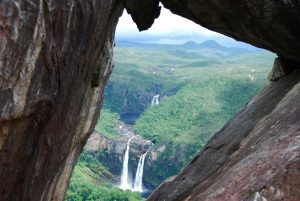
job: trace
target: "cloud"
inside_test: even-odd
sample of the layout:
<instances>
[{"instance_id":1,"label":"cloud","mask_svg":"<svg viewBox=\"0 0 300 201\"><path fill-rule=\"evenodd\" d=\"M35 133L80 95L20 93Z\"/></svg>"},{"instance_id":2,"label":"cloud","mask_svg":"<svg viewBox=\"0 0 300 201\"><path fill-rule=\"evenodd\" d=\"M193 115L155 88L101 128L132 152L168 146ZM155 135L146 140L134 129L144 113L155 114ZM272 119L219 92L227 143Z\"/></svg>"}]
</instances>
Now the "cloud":
<instances>
[{"instance_id":1,"label":"cloud","mask_svg":"<svg viewBox=\"0 0 300 201\"><path fill-rule=\"evenodd\" d=\"M179 16L171 13L169 10L162 7L161 14L158 19L156 19L152 27L148 31L139 32L136 25L131 18L131 17L125 10L119 21L116 32L116 41L126 41L148 43L176 44L181 44L188 41L194 41L199 43L203 42L207 40L214 40L223 45L229 47L238 47L253 48L253 47L244 43L239 42L233 39L218 33L209 30L189 20Z\"/></svg>"},{"instance_id":2,"label":"cloud","mask_svg":"<svg viewBox=\"0 0 300 201\"><path fill-rule=\"evenodd\" d=\"M221 35L202 27L189 20L173 14L168 10L162 7L161 14L158 19L156 19L152 27L148 30L141 33L142 34L157 36L174 35L193 35L197 34L205 36L216 36ZM130 14L129 16L125 10L122 16L117 27L117 35L134 34L139 33L139 32L135 24L132 20Z\"/></svg>"}]
</instances>

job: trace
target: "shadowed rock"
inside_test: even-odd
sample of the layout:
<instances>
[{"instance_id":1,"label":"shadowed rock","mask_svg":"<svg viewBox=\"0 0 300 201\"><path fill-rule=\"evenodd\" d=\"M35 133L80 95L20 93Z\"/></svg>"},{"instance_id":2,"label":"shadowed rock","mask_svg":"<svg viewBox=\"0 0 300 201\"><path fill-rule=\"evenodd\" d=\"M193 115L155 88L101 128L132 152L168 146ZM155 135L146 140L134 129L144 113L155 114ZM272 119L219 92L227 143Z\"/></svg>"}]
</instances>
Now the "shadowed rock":
<instances>
[{"instance_id":1,"label":"shadowed rock","mask_svg":"<svg viewBox=\"0 0 300 201\"><path fill-rule=\"evenodd\" d=\"M96 122L98 118L104 87L112 70L112 50L114 42L114 33L117 22L123 8L121 2L113 0L79 1L68 0L58 1L30 0L12 1L0 1L0 25L1 30L0 39L0 176L0 201L6 201L29 200L33 201L42 200L64 200L69 178L77 159L88 137L93 131ZM92 80L93 74L97 74L98 86L93 85ZM3 26L7 27L3 32Z\"/></svg>"},{"instance_id":2,"label":"shadowed rock","mask_svg":"<svg viewBox=\"0 0 300 201\"><path fill-rule=\"evenodd\" d=\"M159 14L158 1L112 0L0 0L0 198L4 201L31 200L64 200L65 193L73 167L88 137L93 131L99 112L104 88L113 67L112 60L115 28L124 4L141 31L148 28ZM299 181L294 179L299 177L299 74L289 70L291 74L269 85L213 138L202 152L192 162L182 174L162 187L153 194L150 200L241 200L245 199L292 200L299 198ZM300 60L300 1L257 0L247 1L219 0L160 0L163 4L173 12L215 31L225 34L239 40L273 51L286 61L293 61L296 65Z\"/></svg>"},{"instance_id":3,"label":"shadowed rock","mask_svg":"<svg viewBox=\"0 0 300 201\"><path fill-rule=\"evenodd\" d=\"M202 150L183 171L183 172L172 181L168 181L155 190L147 201L161 201L165 200L180 201L186 200L193 201L219 201L223 200L238 201L258 200L261 196L268 200L298 200L300 196L300 183L298 178L300 174L300 102L298 101L300 97L300 71L297 71L292 74L273 83L269 84L257 95L233 118L214 136Z\"/></svg>"},{"instance_id":4,"label":"shadowed rock","mask_svg":"<svg viewBox=\"0 0 300 201\"><path fill-rule=\"evenodd\" d=\"M300 1L256 0L247 1L227 0L161 0L164 6L176 14L189 19L209 29L229 36L237 40L246 42L256 46L270 50L276 53L283 58L293 60L300 61L300 42L299 38L300 32Z\"/></svg>"},{"instance_id":5,"label":"shadowed rock","mask_svg":"<svg viewBox=\"0 0 300 201\"><path fill-rule=\"evenodd\" d=\"M268 79L271 81L276 81L285 76L289 74L294 70L297 69L299 64L296 62L289 60L287 60L279 57L275 59L273 67L271 71L268 76Z\"/></svg>"},{"instance_id":6,"label":"shadowed rock","mask_svg":"<svg viewBox=\"0 0 300 201\"><path fill-rule=\"evenodd\" d=\"M131 15L133 20L137 25L137 26L140 31L146 30L151 27L154 22L155 19L160 15L160 11L161 7L159 5L159 0L142 0L144 1L136 0L123 0L125 8L126 8L127 12Z\"/></svg>"}]
</instances>

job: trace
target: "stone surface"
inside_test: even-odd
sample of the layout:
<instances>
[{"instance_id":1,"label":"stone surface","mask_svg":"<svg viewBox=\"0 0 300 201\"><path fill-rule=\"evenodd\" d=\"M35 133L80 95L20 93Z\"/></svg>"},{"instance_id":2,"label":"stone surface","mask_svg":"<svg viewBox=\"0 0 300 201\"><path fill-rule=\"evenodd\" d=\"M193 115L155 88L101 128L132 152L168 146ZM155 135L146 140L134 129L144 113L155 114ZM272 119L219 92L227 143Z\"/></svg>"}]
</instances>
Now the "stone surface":
<instances>
[{"instance_id":1,"label":"stone surface","mask_svg":"<svg viewBox=\"0 0 300 201\"><path fill-rule=\"evenodd\" d=\"M113 67L112 58L112 48L114 44L114 31L124 3L140 30L147 29L159 13L158 1L110 0L0 0L0 197L2 201L29 200L63 200L72 169L88 137L92 133L99 113L104 87ZM224 200L225 195L232 200L246 199L295 200L299 194L299 182L295 179L299 174L299 102L299 93L298 74L294 73L266 87L245 109L211 140L209 144L181 175L168 184L168 189L163 186L150 199L165 200L187 198L191 200ZM282 58L293 63L300 62L300 4L298 0L254 0L250 1L214 0L160 0L163 4L173 12L189 19L210 29L275 52Z\"/></svg>"},{"instance_id":2,"label":"stone surface","mask_svg":"<svg viewBox=\"0 0 300 201\"><path fill-rule=\"evenodd\" d=\"M181 174L174 179L163 184L151 195L148 201L197 201L221 201L226 200L237 201L264 200L273 201L278 200L297 201L300 197L300 184L299 180L300 168L300 71L296 71L274 83L269 84L257 95L232 119L218 132L184 170Z\"/></svg>"},{"instance_id":3,"label":"stone surface","mask_svg":"<svg viewBox=\"0 0 300 201\"><path fill-rule=\"evenodd\" d=\"M162 4L176 14L189 19L211 30L224 34L240 41L242 41L273 51L283 58L293 60L300 61L300 42L299 38L300 34L300 4L299 0L253 0L249 1L233 0L161 0Z\"/></svg>"},{"instance_id":4,"label":"stone surface","mask_svg":"<svg viewBox=\"0 0 300 201\"><path fill-rule=\"evenodd\" d=\"M120 135L114 139L110 139L95 131L88 140L83 150L91 154L112 172L115 176L120 176L122 170L124 155L127 145L128 140L131 139L129 154L129 171L134 174L136 171L139 159L141 155L148 151L145 161L143 183L148 190L153 190L166 179L170 176L178 173L188 161L191 155L195 154L197 150L195 146L184 144L174 144L170 143L152 144L151 141L145 139L138 135L134 135L132 127L121 123L118 130ZM168 170L166 171L160 171L162 170Z\"/></svg>"},{"instance_id":5,"label":"stone surface","mask_svg":"<svg viewBox=\"0 0 300 201\"><path fill-rule=\"evenodd\" d=\"M99 114L104 86L112 69L112 48L114 44L114 33L118 18L123 9L121 2L114 0L59 0L17 0L0 0L0 7L0 146L0 195L1 201L9 201L64 200L65 193L73 167L88 137L92 133Z\"/></svg>"},{"instance_id":6,"label":"stone surface","mask_svg":"<svg viewBox=\"0 0 300 201\"><path fill-rule=\"evenodd\" d=\"M128 140L131 139L130 148L130 153L134 155L135 157L139 157L141 155L152 145L151 141L147 140L146 140L140 136L131 134L132 135L120 135L118 138L114 139L110 139L102 135L96 131L94 131L94 132L90 137L87 142L87 143L84 148L85 151L90 152L98 152L104 150L106 150L111 153L117 155L123 156L125 152L127 145Z\"/></svg>"},{"instance_id":7,"label":"stone surface","mask_svg":"<svg viewBox=\"0 0 300 201\"><path fill-rule=\"evenodd\" d=\"M291 61L290 60L286 60L280 57L279 57L275 59L273 67L271 71L268 76L268 79L271 81L276 81L283 77L284 77L289 74L294 70L298 68L297 67L298 64Z\"/></svg>"},{"instance_id":8,"label":"stone surface","mask_svg":"<svg viewBox=\"0 0 300 201\"><path fill-rule=\"evenodd\" d=\"M142 0L144 1L136 0L123 0L125 8L126 8L127 12L131 15L133 20L137 25L137 26L140 31L145 30L146 30L151 27L154 22L155 19L160 15L160 11L161 7L159 5L159 0Z\"/></svg>"}]
</instances>

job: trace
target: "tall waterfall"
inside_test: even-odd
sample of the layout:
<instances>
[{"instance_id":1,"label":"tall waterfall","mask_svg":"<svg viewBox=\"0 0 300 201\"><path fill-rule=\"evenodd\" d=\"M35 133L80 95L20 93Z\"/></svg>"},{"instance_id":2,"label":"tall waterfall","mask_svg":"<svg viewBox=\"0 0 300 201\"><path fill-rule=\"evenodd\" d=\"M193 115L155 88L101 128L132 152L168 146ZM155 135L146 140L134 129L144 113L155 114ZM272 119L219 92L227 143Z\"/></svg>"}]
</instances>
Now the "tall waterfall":
<instances>
[{"instance_id":1,"label":"tall waterfall","mask_svg":"<svg viewBox=\"0 0 300 201\"><path fill-rule=\"evenodd\" d=\"M159 105L159 95L160 97L159 93L158 95L153 96L151 103L151 106Z\"/></svg>"},{"instance_id":2,"label":"tall waterfall","mask_svg":"<svg viewBox=\"0 0 300 201\"><path fill-rule=\"evenodd\" d=\"M128 176L128 167L129 155L130 143L132 139L133 138L130 138L127 143L127 145L124 157L123 166L121 175L121 179L120 188L124 190L131 189L132 187L132 186L129 181Z\"/></svg>"},{"instance_id":3,"label":"tall waterfall","mask_svg":"<svg viewBox=\"0 0 300 201\"><path fill-rule=\"evenodd\" d=\"M146 156L150 148L147 151L147 152L140 156L137 169L136 173L135 178L134 184L133 191L143 192L143 182L142 184L143 174L144 164Z\"/></svg>"}]
</instances>

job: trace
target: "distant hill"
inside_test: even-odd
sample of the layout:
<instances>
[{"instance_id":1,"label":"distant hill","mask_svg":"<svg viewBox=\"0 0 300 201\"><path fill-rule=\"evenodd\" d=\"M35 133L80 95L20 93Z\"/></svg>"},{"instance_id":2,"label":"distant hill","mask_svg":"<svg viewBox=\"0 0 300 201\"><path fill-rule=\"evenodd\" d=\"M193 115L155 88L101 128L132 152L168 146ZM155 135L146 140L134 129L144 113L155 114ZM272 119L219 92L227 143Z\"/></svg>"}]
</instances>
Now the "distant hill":
<instances>
[{"instance_id":1,"label":"distant hill","mask_svg":"<svg viewBox=\"0 0 300 201\"><path fill-rule=\"evenodd\" d=\"M206 41L199 45L203 48L211 48L218 49L222 49L225 47L221 45L220 44L213 40L209 40L207 41Z\"/></svg>"},{"instance_id":2,"label":"distant hill","mask_svg":"<svg viewBox=\"0 0 300 201\"><path fill-rule=\"evenodd\" d=\"M182 45L180 45L186 48L200 48L217 49L221 49L223 50L227 48L223 46L216 42L217 41L212 40L208 40L204 42L200 44L199 44L193 41L189 41L185 43Z\"/></svg>"},{"instance_id":3,"label":"distant hill","mask_svg":"<svg viewBox=\"0 0 300 201\"><path fill-rule=\"evenodd\" d=\"M226 53L226 57L236 56L238 55L247 54L252 52L261 51L260 49L250 50L245 48L229 47L230 48L223 46L222 45L213 40L208 40L200 44L193 41L189 41L183 44L178 45L174 44L167 44L147 43L142 43L123 41L118 41L116 42L116 46L120 48L141 48L146 49L167 50L183 50L181 49L197 50L206 49L216 51L221 51L224 53Z\"/></svg>"},{"instance_id":4,"label":"distant hill","mask_svg":"<svg viewBox=\"0 0 300 201\"><path fill-rule=\"evenodd\" d=\"M254 94L267 82L266 75L270 70L276 55L265 50L251 51L241 48L229 48L221 45L215 41L211 40L200 43L190 41L180 45L160 44L148 44L118 41L114 50L115 67L105 91L104 107L101 111L101 119L95 128L112 140L118 137L117 127L119 128L118 119L120 115L140 114L133 128L135 133L154 143L153 147L160 151L155 154L149 154L145 162L143 183L152 188L168 177L178 174L180 170L193 156L197 151L203 147L213 134L223 127L225 123L249 101ZM104 164L104 160L98 161L100 155L114 156L106 149L94 156L88 155L82 155L75 169L67 195L67 201L82 200L107 200L104 196L111 196L109 200L123 200L138 201L143 200L138 194L120 190L113 187L109 181L105 183L105 178L112 180L113 172L108 167L108 163ZM152 99L159 94L159 104L152 106ZM116 160L112 157L106 159L112 164L116 164Z\"/></svg>"}]
</instances>

